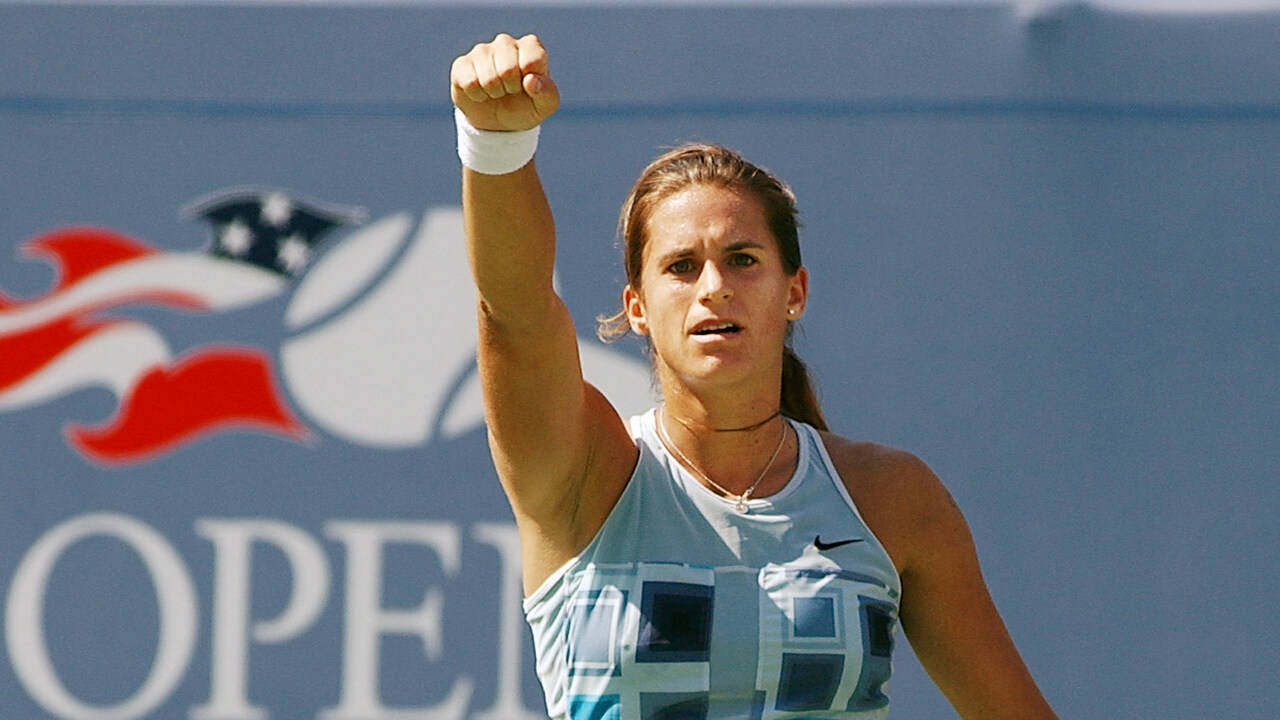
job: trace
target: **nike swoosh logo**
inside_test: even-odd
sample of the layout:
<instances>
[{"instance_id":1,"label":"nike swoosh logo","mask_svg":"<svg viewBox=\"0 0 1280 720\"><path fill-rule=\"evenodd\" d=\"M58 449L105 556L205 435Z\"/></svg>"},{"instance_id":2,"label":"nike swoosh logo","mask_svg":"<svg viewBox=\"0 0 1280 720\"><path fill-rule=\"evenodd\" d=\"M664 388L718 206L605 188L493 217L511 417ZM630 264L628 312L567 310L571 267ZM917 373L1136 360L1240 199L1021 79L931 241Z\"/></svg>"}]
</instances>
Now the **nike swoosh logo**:
<instances>
[{"instance_id":1,"label":"nike swoosh logo","mask_svg":"<svg viewBox=\"0 0 1280 720\"><path fill-rule=\"evenodd\" d=\"M814 537L813 545L820 551L825 551L849 544L864 541L864 538L856 538L826 543L822 542L819 535Z\"/></svg>"}]
</instances>

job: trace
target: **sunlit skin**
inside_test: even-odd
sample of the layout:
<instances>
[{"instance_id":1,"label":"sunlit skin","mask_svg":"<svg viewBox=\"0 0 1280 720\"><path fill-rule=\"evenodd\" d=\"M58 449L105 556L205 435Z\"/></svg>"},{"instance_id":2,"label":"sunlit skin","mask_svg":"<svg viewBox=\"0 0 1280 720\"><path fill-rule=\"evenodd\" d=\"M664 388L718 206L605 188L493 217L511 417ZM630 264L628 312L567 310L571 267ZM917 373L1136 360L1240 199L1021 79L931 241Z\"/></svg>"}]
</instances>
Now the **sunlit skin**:
<instances>
[{"instance_id":1,"label":"sunlit skin","mask_svg":"<svg viewBox=\"0 0 1280 720\"><path fill-rule=\"evenodd\" d=\"M651 338L654 361L668 413L705 427L736 427L756 423L777 410L783 347L789 321L800 317L807 294L807 272L802 268L788 275L760 204L753 196L713 185L695 185L666 197L655 206L644 227L646 241L639 288L625 288L623 299L633 331ZM774 422L748 434L695 437L682 424L667 422L666 430L693 460L704 462L724 486L739 492L751 484L776 444L782 424ZM759 490L763 493L786 481L794 467L793 439L788 435L783 452ZM739 443L738 451L727 457L716 444Z\"/></svg>"},{"instance_id":2,"label":"sunlit skin","mask_svg":"<svg viewBox=\"0 0 1280 720\"><path fill-rule=\"evenodd\" d=\"M696 185L673 194L656 205L645 226L646 243L639 289L628 287L623 296L633 331L651 338L659 380L665 390L682 388L702 398L705 405L731 399L724 412L733 413L743 402L743 393L766 396L765 409L775 410L782 363L781 353L789 321L800 317L807 294L807 273L803 268L789 276L756 198L716 186ZM721 423L732 424L736 418L720 417ZM761 377L775 380L760 388ZM717 333L717 326L732 326Z\"/></svg>"},{"instance_id":3,"label":"sunlit skin","mask_svg":"<svg viewBox=\"0 0 1280 720\"><path fill-rule=\"evenodd\" d=\"M602 527L628 483L640 454L634 438L607 398L582 377L571 314L554 291L555 224L533 162L512 173L491 176L464 169L462 194L469 255L478 292L478 359L491 451L521 537L523 582L526 595L584 549ZM788 323L802 314L808 291L806 271L788 275L756 199L700 184L662 198L646 220L641 280L622 296L632 329L649 337L666 409L681 422L664 423L676 445L717 482L737 493L755 481L781 436L785 442L754 498L779 492L796 466L796 437L779 418L752 432L716 432L711 429L754 424L778 409L782 356ZM918 658L964 720L1056 720L1013 645L986 588L967 523L944 486L923 461L903 451L823 432L822 441L846 490L888 552L902 580L900 619ZM533 128L555 112L560 100L538 37L499 35L456 59L451 70L451 98L475 127L499 132Z\"/></svg>"}]
</instances>

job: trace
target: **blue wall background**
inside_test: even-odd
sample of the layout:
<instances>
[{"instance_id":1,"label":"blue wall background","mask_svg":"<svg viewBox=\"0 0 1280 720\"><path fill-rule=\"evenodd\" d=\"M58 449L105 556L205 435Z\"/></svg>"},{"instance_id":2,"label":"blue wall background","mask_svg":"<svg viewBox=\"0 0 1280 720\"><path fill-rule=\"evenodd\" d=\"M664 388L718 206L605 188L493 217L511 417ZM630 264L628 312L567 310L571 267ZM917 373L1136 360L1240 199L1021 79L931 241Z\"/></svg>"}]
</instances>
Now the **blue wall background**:
<instances>
[{"instance_id":1,"label":"blue wall background","mask_svg":"<svg viewBox=\"0 0 1280 720\"><path fill-rule=\"evenodd\" d=\"M445 80L450 59L498 30L539 32L551 51L565 106L545 130L538 162L561 229L560 286L584 335L596 314L614 309L622 275L613 241L616 210L637 171L662 148L692 138L733 145L790 180L800 198L814 294L797 344L817 375L831 425L844 434L906 447L933 464L967 512L995 599L1043 689L1063 717L1270 718L1280 715L1274 679L1280 656L1277 490L1280 344L1276 180L1280 166L1280 13L1178 16L1115 13L1070 4L1036 17L999 4L792 8L592 8L0 6L0 289L17 299L42 293L53 280L48 267L19 258L21 243L53 228L90 222L184 251L207 243L207 230L177 210L216 189L244 185L290 188L311 197L365 207L371 217L457 204L457 167ZM509 521L479 430L405 449L371 449L324 434L306 446L251 432L218 433L141 464L105 468L74 453L60 436L66 420L94 423L112 414L112 396L90 388L24 411L0 412L0 586L7 589L25 552L54 525L87 512L118 511L153 526L175 546L195 577L202 613L196 651L182 681L152 716L176 718L209 699L212 551L192 529L198 517L277 517L318 537L332 518L426 519L471 524ZM86 703L106 705L128 696L147 674L157 637L154 595L134 555L107 544L68 555L50 587L44 630L64 684ZM425 584L445 588L445 660L400 637L383 646L382 696L404 706L437 702L460 675L474 678L473 709L489 706L495 693L499 565L493 552L473 542L462 549L463 573L450 576L430 554L397 556L387 603L416 604ZM277 718L312 718L339 698L341 607L335 598L311 631L286 644L253 646L248 695ZM209 337L279 346L283 300L222 317L137 311L182 346ZM954 716L902 643L892 690L897 718ZM253 615L269 617L285 604L288 568L269 552L257 557ZM0 716L45 718L6 657L0 665ZM527 657L521 673L524 705L537 709L541 698ZM339 568L341 547L325 545Z\"/></svg>"}]
</instances>

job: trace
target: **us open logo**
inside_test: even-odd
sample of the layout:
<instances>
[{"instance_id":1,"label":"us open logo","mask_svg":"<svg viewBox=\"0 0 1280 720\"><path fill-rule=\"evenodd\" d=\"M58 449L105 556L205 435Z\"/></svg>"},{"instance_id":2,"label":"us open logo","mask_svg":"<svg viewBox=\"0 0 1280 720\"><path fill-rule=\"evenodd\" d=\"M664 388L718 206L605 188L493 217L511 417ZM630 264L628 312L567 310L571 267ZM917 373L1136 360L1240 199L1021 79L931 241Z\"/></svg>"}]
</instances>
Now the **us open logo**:
<instances>
[{"instance_id":1,"label":"us open logo","mask_svg":"<svg viewBox=\"0 0 1280 720\"><path fill-rule=\"evenodd\" d=\"M25 255L50 262L57 272L48 289L23 298L0 289L0 419L0 438L57 452L64 446L56 436L40 437L20 418L41 408L65 417L64 444L88 462L78 477L58 478L48 500L11 542L12 568L3 589L4 643L16 683L45 716L78 720L129 720L154 716L167 702L202 720L243 720L301 716L338 720L409 716L483 720L536 720L522 698L524 625L520 617L519 545L514 526L489 507L448 515L389 493L384 518L306 498L316 478L287 469L298 457L280 459L272 468L288 477L274 492L225 497L199 466L201 443L218 436L276 443L310 457L342 455L346 447L367 448L393 466L396 452L433 445L433 457L454 452L484 422L475 363L475 290L466 261L460 208L442 207L367 220L363 212L267 188L236 188L200 198L185 211L212 231L203 248L176 250L105 227L61 227L26 242ZM641 360L584 337L579 343L584 374L627 415L649 406L649 370ZM133 623L126 632L156 639L128 655L66 618L113 617L116 608ZM254 662L271 651L306 653L314 676L305 696L290 695L289 669ZM451 655L445 637L450 623L493 628L491 649ZM426 680L383 668L383 647L416 642L413 668L449 668ZM67 655L81 649L89 658L137 669L140 675L111 675ZM419 695L384 697L384 682L431 686ZM321 479L330 489L360 488L358 481L336 472ZM85 558L110 558L104 578L82 567ZM421 497L445 474L421 472ZM410 601L382 596L389 586L404 589ZM448 471L455 491L469 471ZM362 470L382 471L364 452ZM467 566L468 553L489 564Z\"/></svg>"},{"instance_id":2,"label":"us open logo","mask_svg":"<svg viewBox=\"0 0 1280 720\"><path fill-rule=\"evenodd\" d=\"M417 224L406 211L366 222L361 210L317 202L275 189L241 188L217 192L190 205L185 214L209 222L214 238L204 250L170 251L113 230L94 227L61 228L27 242L23 253L53 262L58 275L52 288L33 298L0 297L0 414L17 413L90 387L104 387L116 397L116 413L96 424L74 419L63 428L66 442L85 458L100 464L128 465L173 452L205 435L229 432L267 433L291 442L306 442L320 432L366 448L402 449L460 436L484 422L475 367L475 290L466 263L461 211L455 207L430 208ZM207 338L179 352L156 324L135 316L138 308L188 315L226 314L287 297L275 345ZM626 417L650 405L648 370L641 361L582 337L579 343L583 372Z\"/></svg>"}]
</instances>

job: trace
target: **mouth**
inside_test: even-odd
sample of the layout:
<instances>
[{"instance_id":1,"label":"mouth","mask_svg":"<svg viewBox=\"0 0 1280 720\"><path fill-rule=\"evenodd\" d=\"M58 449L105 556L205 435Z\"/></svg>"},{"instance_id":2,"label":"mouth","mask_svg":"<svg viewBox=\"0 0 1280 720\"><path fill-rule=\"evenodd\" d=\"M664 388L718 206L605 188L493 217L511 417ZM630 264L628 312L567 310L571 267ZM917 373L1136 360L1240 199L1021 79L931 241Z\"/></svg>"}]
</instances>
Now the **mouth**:
<instances>
[{"instance_id":1,"label":"mouth","mask_svg":"<svg viewBox=\"0 0 1280 720\"><path fill-rule=\"evenodd\" d=\"M697 336L731 336L741 332L742 328L735 323L727 322L704 322L695 327L690 334Z\"/></svg>"}]
</instances>

